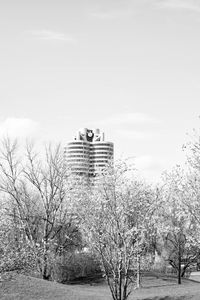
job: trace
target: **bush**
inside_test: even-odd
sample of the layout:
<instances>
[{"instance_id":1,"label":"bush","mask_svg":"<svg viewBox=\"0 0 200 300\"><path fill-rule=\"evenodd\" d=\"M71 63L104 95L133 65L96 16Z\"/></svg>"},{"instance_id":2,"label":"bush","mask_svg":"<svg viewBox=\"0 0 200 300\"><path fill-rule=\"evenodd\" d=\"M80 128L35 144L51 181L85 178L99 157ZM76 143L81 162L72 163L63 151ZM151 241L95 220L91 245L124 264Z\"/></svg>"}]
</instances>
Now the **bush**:
<instances>
[{"instance_id":1,"label":"bush","mask_svg":"<svg viewBox=\"0 0 200 300\"><path fill-rule=\"evenodd\" d=\"M28 272L31 271L36 268L35 258L34 257L33 253L29 247L24 246L24 247L20 249L16 249L15 247L12 247L4 249L4 252L1 248L0 261L0 272L2 273L12 271Z\"/></svg>"},{"instance_id":2,"label":"bush","mask_svg":"<svg viewBox=\"0 0 200 300\"><path fill-rule=\"evenodd\" d=\"M67 255L69 256L63 257L61 258L54 263L52 275L52 279L56 281L64 283L79 280L86 279L91 278L89 279L93 279L96 277L100 274L101 274L100 264L96 258L90 253L81 252L79 253L75 253Z\"/></svg>"},{"instance_id":3,"label":"bush","mask_svg":"<svg viewBox=\"0 0 200 300\"><path fill-rule=\"evenodd\" d=\"M167 271L168 262L166 261L162 255L156 255L156 257L154 263L151 268L152 270L156 272L165 274Z\"/></svg>"}]
</instances>

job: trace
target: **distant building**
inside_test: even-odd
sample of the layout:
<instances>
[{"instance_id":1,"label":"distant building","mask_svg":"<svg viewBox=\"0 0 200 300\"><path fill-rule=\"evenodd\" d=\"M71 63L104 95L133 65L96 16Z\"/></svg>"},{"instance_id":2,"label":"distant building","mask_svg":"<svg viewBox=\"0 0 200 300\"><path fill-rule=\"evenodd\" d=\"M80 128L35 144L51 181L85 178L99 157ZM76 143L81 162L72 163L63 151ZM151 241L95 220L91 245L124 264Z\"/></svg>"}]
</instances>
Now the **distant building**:
<instances>
[{"instance_id":1,"label":"distant building","mask_svg":"<svg viewBox=\"0 0 200 300\"><path fill-rule=\"evenodd\" d=\"M91 130L91 129L84 128L77 131L76 135L73 140L68 142L65 148L65 159L67 166L71 169L72 173L81 175L85 175L89 177L95 176L98 172L106 167L109 162L113 159L114 149L113 143L105 141L105 134L98 129Z\"/></svg>"}]
</instances>

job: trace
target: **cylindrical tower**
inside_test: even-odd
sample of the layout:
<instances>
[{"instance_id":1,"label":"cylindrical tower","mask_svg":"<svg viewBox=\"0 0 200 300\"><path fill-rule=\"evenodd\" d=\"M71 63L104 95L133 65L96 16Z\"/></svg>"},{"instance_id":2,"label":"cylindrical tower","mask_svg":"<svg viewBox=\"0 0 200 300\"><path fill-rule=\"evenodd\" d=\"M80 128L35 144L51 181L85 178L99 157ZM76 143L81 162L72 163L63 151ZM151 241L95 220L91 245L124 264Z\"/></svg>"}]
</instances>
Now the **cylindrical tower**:
<instances>
[{"instance_id":1,"label":"cylindrical tower","mask_svg":"<svg viewBox=\"0 0 200 300\"><path fill-rule=\"evenodd\" d=\"M92 130L85 128L81 128L76 134L73 141L68 142L65 148L65 157L66 165L73 174L90 176L94 176L107 166L109 162L113 159L114 147L112 142L108 142L104 141L105 137L103 132L102 134L99 129Z\"/></svg>"},{"instance_id":2,"label":"cylindrical tower","mask_svg":"<svg viewBox=\"0 0 200 300\"><path fill-rule=\"evenodd\" d=\"M68 142L66 147L65 148L65 158L66 164L69 169L72 173L83 175L89 175L89 171L90 147L90 143L86 141L71 141L73 142Z\"/></svg>"},{"instance_id":3,"label":"cylindrical tower","mask_svg":"<svg viewBox=\"0 0 200 300\"><path fill-rule=\"evenodd\" d=\"M97 173L103 169L110 163L113 158L114 150L114 146L112 142L97 141L90 144L90 173L89 171L90 176L97 174Z\"/></svg>"}]
</instances>

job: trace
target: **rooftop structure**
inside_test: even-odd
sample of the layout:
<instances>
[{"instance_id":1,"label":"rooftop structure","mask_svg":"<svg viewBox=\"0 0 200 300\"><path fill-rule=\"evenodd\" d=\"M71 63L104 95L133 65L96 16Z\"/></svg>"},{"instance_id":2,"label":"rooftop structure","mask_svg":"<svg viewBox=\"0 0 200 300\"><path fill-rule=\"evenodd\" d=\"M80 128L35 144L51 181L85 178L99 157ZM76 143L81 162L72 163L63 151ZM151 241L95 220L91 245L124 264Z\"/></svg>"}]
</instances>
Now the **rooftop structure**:
<instances>
[{"instance_id":1,"label":"rooftop structure","mask_svg":"<svg viewBox=\"0 0 200 300\"><path fill-rule=\"evenodd\" d=\"M114 147L112 142L105 141L105 137L104 133L97 129L92 130L87 128L83 128L78 130L73 140L68 142L65 148L65 154L66 164L70 167L72 172L76 174L84 175L89 176L95 176L100 170L104 169L107 165L113 158L114 151Z\"/></svg>"}]
</instances>

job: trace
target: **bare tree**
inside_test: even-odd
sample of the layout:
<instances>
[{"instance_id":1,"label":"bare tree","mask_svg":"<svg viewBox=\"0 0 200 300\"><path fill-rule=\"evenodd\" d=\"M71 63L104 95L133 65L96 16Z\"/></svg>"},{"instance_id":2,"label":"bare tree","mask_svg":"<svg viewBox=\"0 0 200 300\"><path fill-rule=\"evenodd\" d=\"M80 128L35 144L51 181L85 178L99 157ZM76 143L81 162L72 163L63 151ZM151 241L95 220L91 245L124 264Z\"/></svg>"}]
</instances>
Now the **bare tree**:
<instances>
[{"instance_id":1,"label":"bare tree","mask_svg":"<svg viewBox=\"0 0 200 300\"><path fill-rule=\"evenodd\" d=\"M11 142L8 138L3 140L0 150L1 154L0 161L0 191L7 195L10 200L14 204L17 211L17 216L22 225L25 237L27 241L32 247L38 267L44 279L48 279L51 275L51 263L50 259L54 250L59 248L57 236L65 229L67 222L72 222L72 212L70 204L70 199L67 181L68 179L66 166L64 168L62 148L58 145L55 149L51 146L46 147L44 156L42 157L35 151L32 145L27 145L26 150L26 154L21 160L18 155L18 146L17 141ZM67 232L64 239L68 239Z\"/></svg>"}]
</instances>

